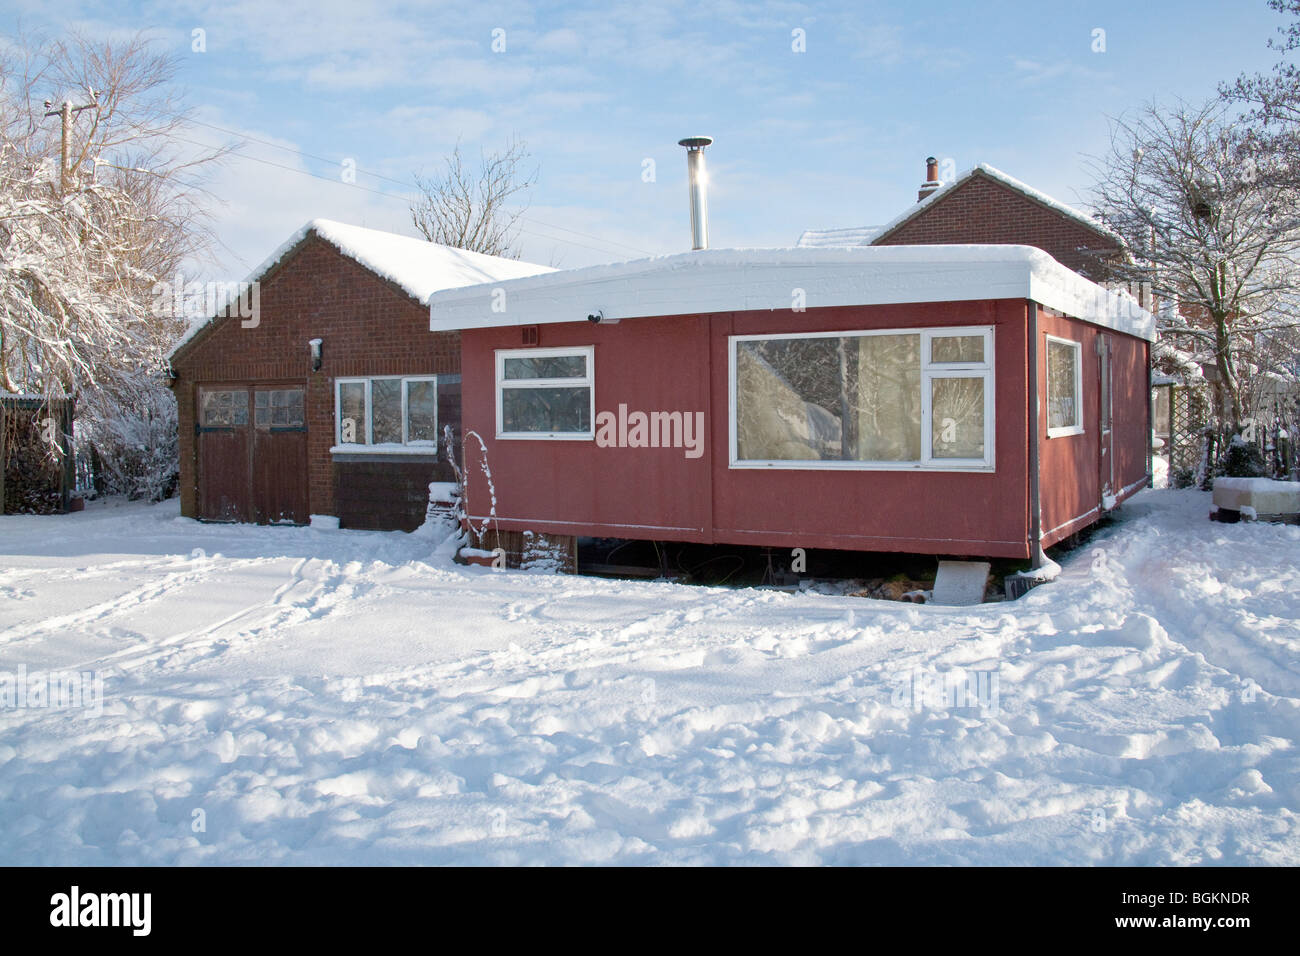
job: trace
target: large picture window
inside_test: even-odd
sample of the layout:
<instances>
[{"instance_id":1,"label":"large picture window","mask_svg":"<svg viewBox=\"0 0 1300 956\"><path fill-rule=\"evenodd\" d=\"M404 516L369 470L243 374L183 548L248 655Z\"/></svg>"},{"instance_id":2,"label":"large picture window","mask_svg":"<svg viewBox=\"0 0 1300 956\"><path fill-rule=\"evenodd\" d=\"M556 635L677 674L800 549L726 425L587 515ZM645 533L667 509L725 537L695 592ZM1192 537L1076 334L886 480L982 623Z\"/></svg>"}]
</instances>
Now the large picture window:
<instances>
[{"instance_id":1,"label":"large picture window","mask_svg":"<svg viewBox=\"0 0 1300 956\"><path fill-rule=\"evenodd\" d=\"M497 437L531 439L593 439L594 396L593 347L507 350L496 351L496 399Z\"/></svg>"},{"instance_id":2,"label":"large picture window","mask_svg":"<svg viewBox=\"0 0 1300 956\"><path fill-rule=\"evenodd\" d=\"M428 450L436 453L438 438L437 409L437 379L433 376L418 377L381 377L336 380L336 447L351 450L364 450L368 448Z\"/></svg>"},{"instance_id":3,"label":"large picture window","mask_svg":"<svg viewBox=\"0 0 1300 956\"><path fill-rule=\"evenodd\" d=\"M1053 437L1081 434L1083 430L1081 399L1081 346L1079 342L1048 336L1046 340L1048 436Z\"/></svg>"},{"instance_id":4,"label":"large picture window","mask_svg":"<svg viewBox=\"0 0 1300 956\"><path fill-rule=\"evenodd\" d=\"M730 344L730 402L731 462L733 467L987 470L993 468L993 332L991 327L958 328L731 337Z\"/></svg>"}]
</instances>

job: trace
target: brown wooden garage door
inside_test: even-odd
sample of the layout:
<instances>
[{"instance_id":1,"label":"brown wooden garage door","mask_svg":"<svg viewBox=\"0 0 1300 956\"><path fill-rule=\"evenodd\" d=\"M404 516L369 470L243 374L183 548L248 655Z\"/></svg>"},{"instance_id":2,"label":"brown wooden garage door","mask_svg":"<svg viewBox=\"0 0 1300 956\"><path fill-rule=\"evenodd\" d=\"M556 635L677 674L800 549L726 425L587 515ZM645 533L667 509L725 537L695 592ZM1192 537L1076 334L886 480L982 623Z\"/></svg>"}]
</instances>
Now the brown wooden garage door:
<instances>
[{"instance_id":1,"label":"brown wooden garage door","mask_svg":"<svg viewBox=\"0 0 1300 956\"><path fill-rule=\"evenodd\" d=\"M308 522L307 467L307 437L303 386L290 384L267 386L207 386L200 388L198 413L199 449L199 515L202 520L300 524Z\"/></svg>"}]
</instances>

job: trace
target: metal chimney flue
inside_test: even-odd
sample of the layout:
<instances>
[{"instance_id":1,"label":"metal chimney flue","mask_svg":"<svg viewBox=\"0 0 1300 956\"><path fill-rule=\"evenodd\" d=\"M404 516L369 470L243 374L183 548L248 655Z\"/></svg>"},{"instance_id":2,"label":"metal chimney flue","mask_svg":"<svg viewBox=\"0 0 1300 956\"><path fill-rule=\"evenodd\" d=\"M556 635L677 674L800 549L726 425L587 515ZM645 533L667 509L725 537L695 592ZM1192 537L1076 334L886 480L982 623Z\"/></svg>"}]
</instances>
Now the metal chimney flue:
<instances>
[{"instance_id":1,"label":"metal chimney flue","mask_svg":"<svg viewBox=\"0 0 1300 956\"><path fill-rule=\"evenodd\" d=\"M692 239L692 250L708 249L707 180L707 173L704 157L704 149L714 141L710 136L695 136L680 140L679 145L687 148L687 159Z\"/></svg>"}]
</instances>

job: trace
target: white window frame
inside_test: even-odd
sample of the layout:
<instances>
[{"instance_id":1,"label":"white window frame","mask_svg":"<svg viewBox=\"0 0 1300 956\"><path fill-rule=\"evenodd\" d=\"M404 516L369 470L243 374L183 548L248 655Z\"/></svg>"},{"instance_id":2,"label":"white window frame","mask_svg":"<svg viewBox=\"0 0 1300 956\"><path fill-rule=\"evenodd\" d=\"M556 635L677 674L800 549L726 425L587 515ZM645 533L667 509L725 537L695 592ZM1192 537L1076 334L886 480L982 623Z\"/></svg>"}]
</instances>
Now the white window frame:
<instances>
[{"instance_id":1,"label":"white window frame","mask_svg":"<svg viewBox=\"0 0 1300 956\"><path fill-rule=\"evenodd\" d=\"M1056 336L1045 334L1045 340L1048 347L1044 347L1044 395L1047 418L1047 438L1064 437L1085 434L1082 383L1082 343L1078 341ZM1076 421L1075 425L1055 427L1050 426L1051 406L1050 382L1051 342L1072 347L1074 352L1074 390Z\"/></svg>"},{"instance_id":2,"label":"white window frame","mask_svg":"<svg viewBox=\"0 0 1300 956\"><path fill-rule=\"evenodd\" d=\"M496 438L508 440L568 440L589 441L595 438L594 345L571 347L495 350L495 382ZM589 393L589 428L584 432L505 432L504 427L504 391L511 389L567 388L586 387ZM506 379L504 373L505 361L511 358L552 358L581 356L585 357L586 375L582 377L535 379Z\"/></svg>"},{"instance_id":3,"label":"white window frame","mask_svg":"<svg viewBox=\"0 0 1300 956\"><path fill-rule=\"evenodd\" d=\"M411 444L409 438L408 401L408 384L414 382L429 382L434 384L434 405L435 423L440 423L440 409L438 404L437 389L438 376L434 375L343 377L335 379L335 443L334 452L358 452L381 453L387 449L395 449L399 447L397 443L373 444L373 410L372 383L377 380L400 381L402 437L400 448L437 454L440 441L436 437L431 443L424 440L419 444ZM364 442L342 442L341 390L345 384L363 384L365 388L365 403Z\"/></svg>"},{"instance_id":4,"label":"white window frame","mask_svg":"<svg viewBox=\"0 0 1300 956\"><path fill-rule=\"evenodd\" d=\"M995 472L996 357L994 350L994 328L990 326L946 326L929 328L900 328L799 333L771 333L728 336L728 399L729 469L737 469ZM873 335L919 335L921 355L921 459L911 462L831 460L742 460L738 458L737 411L737 349L740 342L758 340L852 337L864 337ZM981 378L984 382L984 459L934 458L932 446L932 381L939 378ZM983 336L984 362L932 362L930 358L932 341L940 337Z\"/></svg>"}]
</instances>

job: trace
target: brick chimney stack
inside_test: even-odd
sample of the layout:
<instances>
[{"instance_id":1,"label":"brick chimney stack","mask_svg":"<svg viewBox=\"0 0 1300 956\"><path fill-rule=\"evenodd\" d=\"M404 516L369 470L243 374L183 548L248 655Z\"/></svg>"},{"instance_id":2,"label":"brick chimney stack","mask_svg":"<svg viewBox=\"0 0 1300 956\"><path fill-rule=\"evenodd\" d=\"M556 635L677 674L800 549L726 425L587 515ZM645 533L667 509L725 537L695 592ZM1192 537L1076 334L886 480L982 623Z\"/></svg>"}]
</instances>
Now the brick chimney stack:
<instances>
[{"instance_id":1,"label":"brick chimney stack","mask_svg":"<svg viewBox=\"0 0 1300 956\"><path fill-rule=\"evenodd\" d=\"M939 180L938 165L937 159L932 156L926 158L927 176L927 181L923 183L918 192L918 202L922 201L939 188L941 184Z\"/></svg>"}]
</instances>

